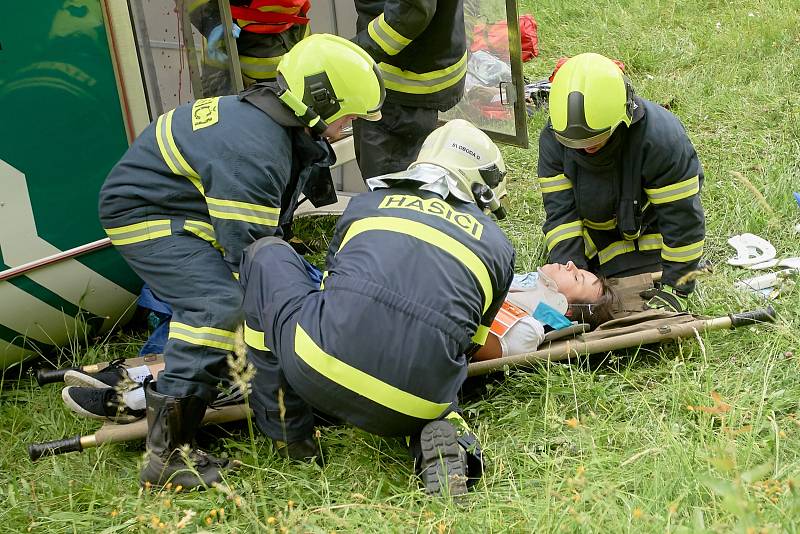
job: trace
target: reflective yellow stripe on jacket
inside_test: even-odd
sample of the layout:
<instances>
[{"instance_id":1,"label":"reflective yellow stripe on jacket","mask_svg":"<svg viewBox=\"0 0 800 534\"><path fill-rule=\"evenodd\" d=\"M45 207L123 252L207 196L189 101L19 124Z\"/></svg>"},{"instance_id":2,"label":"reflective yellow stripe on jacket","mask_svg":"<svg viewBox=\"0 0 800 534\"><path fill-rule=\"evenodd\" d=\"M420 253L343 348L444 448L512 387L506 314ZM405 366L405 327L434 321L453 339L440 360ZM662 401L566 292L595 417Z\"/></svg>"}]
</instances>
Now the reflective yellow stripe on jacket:
<instances>
[{"instance_id":1,"label":"reflective yellow stripe on jacket","mask_svg":"<svg viewBox=\"0 0 800 534\"><path fill-rule=\"evenodd\" d=\"M383 62L379 64L386 89L413 94L431 94L443 90L456 84L465 76L467 68L467 56L466 51L461 59L455 64L440 70L423 73L417 73L401 69Z\"/></svg>"},{"instance_id":2,"label":"reflective yellow stripe on jacket","mask_svg":"<svg viewBox=\"0 0 800 534\"><path fill-rule=\"evenodd\" d=\"M161 116L156 120L156 138L159 150L166 164L174 174L188 178L194 185L200 193L204 195L204 189L198 173L193 169L181 154L174 139L172 131L172 118L175 110L174 109Z\"/></svg>"},{"instance_id":3,"label":"reflective yellow stripe on jacket","mask_svg":"<svg viewBox=\"0 0 800 534\"><path fill-rule=\"evenodd\" d=\"M241 70L244 75L255 80L271 79L277 77L277 67L283 56L283 55L272 57L261 57L239 56Z\"/></svg>"},{"instance_id":4,"label":"reflective yellow stripe on jacket","mask_svg":"<svg viewBox=\"0 0 800 534\"><path fill-rule=\"evenodd\" d=\"M203 221L191 220L186 220L184 223L183 229L193 234L210 243L215 248L224 254L224 249L217 241L215 237L215 232L212 225Z\"/></svg>"},{"instance_id":5,"label":"reflective yellow stripe on jacket","mask_svg":"<svg viewBox=\"0 0 800 534\"><path fill-rule=\"evenodd\" d=\"M370 22L367 29L369 35L381 48L387 55L396 55L412 41L398 32L385 21L384 13L382 13Z\"/></svg>"},{"instance_id":6,"label":"reflective yellow stripe on jacket","mask_svg":"<svg viewBox=\"0 0 800 534\"><path fill-rule=\"evenodd\" d=\"M451 255L473 273L482 289L484 296L483 313L487 311L493 299L493 291L491 279L487 268L477 255L459 241L436 229L419 222L393 217L371 217L357 221L350 226L341 243L340 250L352 239L361 233L378 230L398 233L410 236L434 246Z\"/></svg>"},{"instance_id":7,"label":"reflective yellow stripe on jacket","mask_svg":"<svg viewBox=\"0 0 800 534\"><path fill-rule=\"evenodd\" d=\"M330 380L364 397L395 411L409 416L427 420L436 419L449 408L450 403L436 403L409 393L384 382L346 363L327 353L314 342L298 322L296 327L295 342L295 351L297 356L316 371Z\"/></svg>"},{"instance_id":8,"label":"reflective yellow stripe on jacket","mask_svg":"<svg viewBox=\"0 0 800 534\"><path fill-rule=\"evenodd\" d=\"M584 231L582 222L580 220L562 224L552 229L545 234L545 241L548 251L552 251L557 244L565 240L578 237L583 237Z\"/></svg>"},{"instance_id":9,"label":"reflective yellow stripe on jacket","mask_svg":"<svg viewBox=\"0 0 800 534\"><path fill-rule=\"evenodd\" d=\"M671 247L663 244L661 256L663 260L667 261L680 262L684 263L693 261L698 259L702 256L704 244L704 240L703 240L687 245L676 247Z\"/></svg>"},{"instance_id":10,"label":"reflective yellow stripe on jacket","mask_svg":"<svg viewBox=\"0 0 800 534\"><path fill-rule=\"evenodd\" d=\"M545 194L565 190L574 188L573 187L571 182L563 173L552 177L538 177L538 181L541 189L541 193Z\"/></svg>"},{"instance_id":11,"label":"reflective yellow stripe on jacket","mask_svg":"<svg viewBox=\"0 0 800 534\"><path fill-rule=\"evenodd\" d=\"M195 327L187 324L171 321L169 327L169 339L178 339L191 344L211 347L226 350L233 351L235 347L235 332L211 327Z\"/></svg>"},{"instance_id":12,"label":"reflective yellow stripe on jacket","mask_svg":"<svg viewBox=\"0 0 800 534\"><path fill-rule=\"evenodd\" d=\"M694 177L666 186L659 188L644 188L645 192L652 203L657 205L672 202L693 196L699 192L699 176Z\"/></svg>"},{"instance_id":13,"label":"reflective yellow stripe on jacket","mask_svg":"<svg viewBox=\"0 0 800 534\"><path fill-rule=\"evenodd\" d=\"M264 206L257 204L245 202L206 197L206 201L210 216L214 218L240 221L274 227L278 225L280 213L280 208Z\"/></svg>"},{"instance_id":14,"label":"reflective yellow stripe on jacket","mask_svg":"<svg viewBox=\"0 0 800 534\"><path fill-rule=\"evenodd\" d=\"M636 247L633 241L617 241L607 246L598 252L599 258L599 262L601 265L610 261L619 255L636 251Z\"/></svg>"},{"instance_id":15,"label":"reflective yellow stripe on jacket","mask_svg":"<svg viewBox=\"0 0 800 534\"><path fill-rule=\"evenodd\" d=\"M264 332L253 329L245 322L244 327L244 341L246 345L254 349L262 351L269 351L265 344Z\"/></svg>"},{"instance_id":16,"label":"reflective yellow stripe on jacket","mask_svg":"<svg viewBox=\"0 0 800 534\"><path fill-rule=\"evenodd\" d=\"M598 250L587 229L584 229L583 232L584 243L584 247L585 255L587 259L592 259L598 254Z\"/></svg>"},{"instance_id":17,"label":"reflective yellow stripe on jacket","mask_svg":"<svg viewBox=\"0 0 800 534\"><path fill-rule=\"evenodd\" d=\"M604 231L611 230L615 228L617 223L616 218L612 218L611 220L599 222L594 221L587 219L582 220L584 227L596 230L600 230Z\"/></svg>"},{"instance_id":18,"label":"reflective yellow stripe on jacket","mask_svg":"<svg viewBox=\"0 0 800 534\"><path fill-rule=\"evenodd\" d=\"M247 202L216 198L206 196L199 174L194 170L179 151L172 132L172 118L175 110L171 110L157 119L156 126L156 138L160 153L166 164L174 174L186 177L192 182L205 199L210 216L216 218L246 222L273 227L278 225L280 213L280 208L261 205Z\"/></svg>"},{"instance_id":19,"label":"reflective yellow stripe on jacket","mask_svg":"<svg viewBox=\"0 0 800 534\"><path fill-rule=\"evenodd\" d=\"M114 228L107 228L105 230L111 241L115 246L128 245L171 235L171 221L168 219L159 219L146 221Z\"/></svg>"},{"instance_id":20,"label":"reflective yellow stripe on jacket","mask_svg":"<svg viewBox=\"0 0 800 534\"><path fill-rule=\"evenodd\" d=\"M654 233L652 234L646 234L642 235L638 238L637 243L638 249L642 251L653 250L658 250L662 249L663 242L661 233Z\"/></svg>"}]
</instances>

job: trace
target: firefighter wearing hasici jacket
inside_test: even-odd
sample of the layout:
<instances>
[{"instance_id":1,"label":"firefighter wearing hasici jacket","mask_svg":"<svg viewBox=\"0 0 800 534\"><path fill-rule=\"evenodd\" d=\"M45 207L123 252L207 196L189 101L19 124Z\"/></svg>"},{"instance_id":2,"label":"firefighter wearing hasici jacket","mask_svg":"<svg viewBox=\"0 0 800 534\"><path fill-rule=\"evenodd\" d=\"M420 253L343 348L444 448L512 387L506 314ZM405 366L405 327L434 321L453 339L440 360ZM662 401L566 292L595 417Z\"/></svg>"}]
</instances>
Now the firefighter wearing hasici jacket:
<instances>
[{"instance_id":1,"label":"firefighter wearing hasici jacket","mask_svg":"<svg viewBox=\"0 0 800 534\"><path fill-rule=\"evenodd\" d=\"M700 199L703 171L695 150L678 118L662 107L635 95L632 86L616 63L600 54L586 53L568 59L554 75L550 96L550 120L540 134L538 172L546 215L543 231L551 262L570 262L608 277L623 276L663 270L661 286L647 295L650 307L685 310L686 297L695 288L691 273L697 269L703 251L705 230L704 214Z\"/></svg>"},{"instance_id":2,"label":"firefighter wearing hasici jacket","mask_svg":"<svg viewBox=\"0 0 800 534\"><path fill-rule=\"evenodd\" d=\"M445 111L456 105L463 96L467 62L466 41L463 8L463 0L354 0L358 14L357 33L353 40L365 49L379 64L387 90L382 120L375 123L354 121L354 138L357 159L363 179L389 173L403 171L414 161L423 141L437 126L439 111Z\"/></svg>"},{"instance_id":3,"label":"firefighter wearing hasici jacket","mask_svg":"<svg viewBox=\"0 0 800 534\"><path fill-rule=\"evenodd\" d=\"M336 160L327 139L356 116L376 119L384 94L380 75L372 58L350 41L331 35L315 35L295 46L280 63L277 83L255 85L240 95L202 99L167 112L144 130L109 175L100 193L100 219L113 244L132 268L173 311L164 356L166 366L157 383L146 386L148 461L140 475L140 483L160 486L169 481L184 488L201 487L218 481L225 462L198 451L191 452L194 468L188 470L179 449L191 443L209 402L217 397L217 387L227 376L226 356L234 349L234 332L242 322L242 290L236 280L242 249L263 236L280 236L280 226L291 219L300 191L317 203L329 202L333 187L328 167Z\"/></svg>"},{"instance_id":4,"label":"firefighter wearing hasici jacket","mask_svg":"<svg viewBox=\"0 0 800 534\"><path fill-rule=\"evenodd\" d=\"M245 251L240 280L245 289L245 335L257 372L253 384L252 405L257 426L293 459L318 455L312 408L381 436L410 436L411 451L427 492L464 493L468 480L478 480L482 468L480 448L457 411L456 396L467 374L467 354L482 344L513 279L514 251L506 236L484 210L504 215L495 193L502 189L505 172L500 152L484 133L465 121L455 120L436 130L427 138L416 161L404 172L373 178L367 182L372 191L353 198L336 226L322 283L310 280L302 260L284 241L261 239Z\"/></svg>"}]
</instances>

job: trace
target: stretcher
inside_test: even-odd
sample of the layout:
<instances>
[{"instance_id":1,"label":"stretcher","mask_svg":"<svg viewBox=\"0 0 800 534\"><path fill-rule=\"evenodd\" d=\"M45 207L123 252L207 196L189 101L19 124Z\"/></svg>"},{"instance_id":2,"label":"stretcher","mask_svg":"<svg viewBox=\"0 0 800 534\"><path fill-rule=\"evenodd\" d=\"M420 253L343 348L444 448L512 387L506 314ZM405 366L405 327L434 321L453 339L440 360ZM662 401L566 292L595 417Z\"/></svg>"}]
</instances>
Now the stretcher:
<instances>
[{"instance_id":1,"label":"stretcher","mask_svg":"<svg viewBox=\"0 0 800 534\"><path fill-rule=\"evenodd\" d=\"M468 367L468 376L476 376L518 368L530 367L541 361L560 361L587 355L637 347L679 339L693 338L708 332L774 322L776 312L770 307L715 317L709 317L658 310L644 310L639 294L642 287L652 286L654 277L648 274L616 280L618 298L614 311L614 319L602 324L592 331L587 331L584 325L577 324L563 331L549 334L537 350L530 353L470 363ZM32 462L44 456L80 451L107 443L121 442L145 438L147 431L146 419L142 419L133 423L123 424L106 423L94 434L32 444L27 447ZM208 408L203 425L220 424L244 419L249 416L249 409L244 403L216 408ZM67 369L39 370L35 376L40 385L62 381ZM125 360L125 365L130 367L157 362L157 355ZM88 372L96 372L102 369L105 363L75 368Z\"/></svg>"}]
</instances>

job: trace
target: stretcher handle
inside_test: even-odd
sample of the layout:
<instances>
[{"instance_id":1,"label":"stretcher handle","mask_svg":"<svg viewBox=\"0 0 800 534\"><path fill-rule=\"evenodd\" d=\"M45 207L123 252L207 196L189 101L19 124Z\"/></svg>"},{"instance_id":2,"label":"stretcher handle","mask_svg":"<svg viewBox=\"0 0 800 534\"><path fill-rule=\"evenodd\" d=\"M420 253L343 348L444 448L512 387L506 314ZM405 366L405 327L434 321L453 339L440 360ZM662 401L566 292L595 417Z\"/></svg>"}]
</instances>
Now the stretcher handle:
<instances>
[{"instance_id":1,"label":"stretcher handle","mask_svg":"<svg viewBox=\"0 0 800 534\"><path fill-rule=\"evenodd\" d=\"M776 317L776 313L773 307L770 306L766 308L761 308L750 311L732 314L729 315L731 322L731 327L736 328L749 325L774 322Z\"/></svg>"},{"instance_id":2,"label":"stretcher handle","mask_svg":"<svg viewBox=\"0 0 800 534\"><path fill-rule=\"evenodd\" d=\"M69 367L71 368L58 369L38 368L35 374L35 378L39 386L43 386L52 383L63 382L66 372L73 370L80 370L80 367Z\"/></svg>"},{"instance_id":3,"label":"stretcher handle","mask_svg":"<svg viewBox=\"0 0 800 534\"><path fill-rule=\"evenodd\" d=\"M69 438L39 443L33 443L28 446L28 453L31 461L35 461L44 456L55 455L71 452L81 452L83 448L80 435Z\"/></svg>"}]
</instances>

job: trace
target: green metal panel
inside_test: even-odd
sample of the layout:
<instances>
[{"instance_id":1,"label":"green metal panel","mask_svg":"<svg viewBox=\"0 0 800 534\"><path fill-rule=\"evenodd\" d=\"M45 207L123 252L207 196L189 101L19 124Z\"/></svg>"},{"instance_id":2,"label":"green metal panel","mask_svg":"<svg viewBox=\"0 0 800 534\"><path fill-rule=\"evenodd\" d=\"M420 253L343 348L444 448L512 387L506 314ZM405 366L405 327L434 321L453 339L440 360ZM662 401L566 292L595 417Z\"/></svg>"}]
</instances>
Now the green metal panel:
<instances>
[{"instance_id":1,"label":"green metal panel","mask_svg":"<svg viewBox=\"0 0 800 534\"><path fill-rule=\"evenodd\" d=\"M4 162L0 192L0 224L13 224L18 230L13 237L0 232L0 270L43 257L59 250L67 250L105 237L97 216L98 191L106 175L127 148L127 139L100 0L38 0L34 2L14 2L0 17L0 109L3 115L0 136L0 165ZM34 302L20 303L20 299L35 299L70 318L86 307L83 298L70 297L59 280L57 288L31 275L12 281L0 282L0 290L5 296L0 305L0 368L19 357L19 351L3 349L17 336L16 346L25 335L46 339L57 345L66 341L68 332L38 332L55 322L34 315L47 309ZM89 294L99 278L89 272L94 271L105 279L103 288L122 286L107 298L123 300L110 308L119 311L116 317L109 317L106 327L117 320L141 284L113 250L104 250L73 260L71 270L59 264L45 268L50 271L44 280L57 280L60 268L82 292ZM33 314L28 320L31 331L21 332L19 317L15 317L16 328L9 326L11 315L21 309ZM31 206L33 222L24 209L27 202Z\"/></svg>"}]
</instances>

